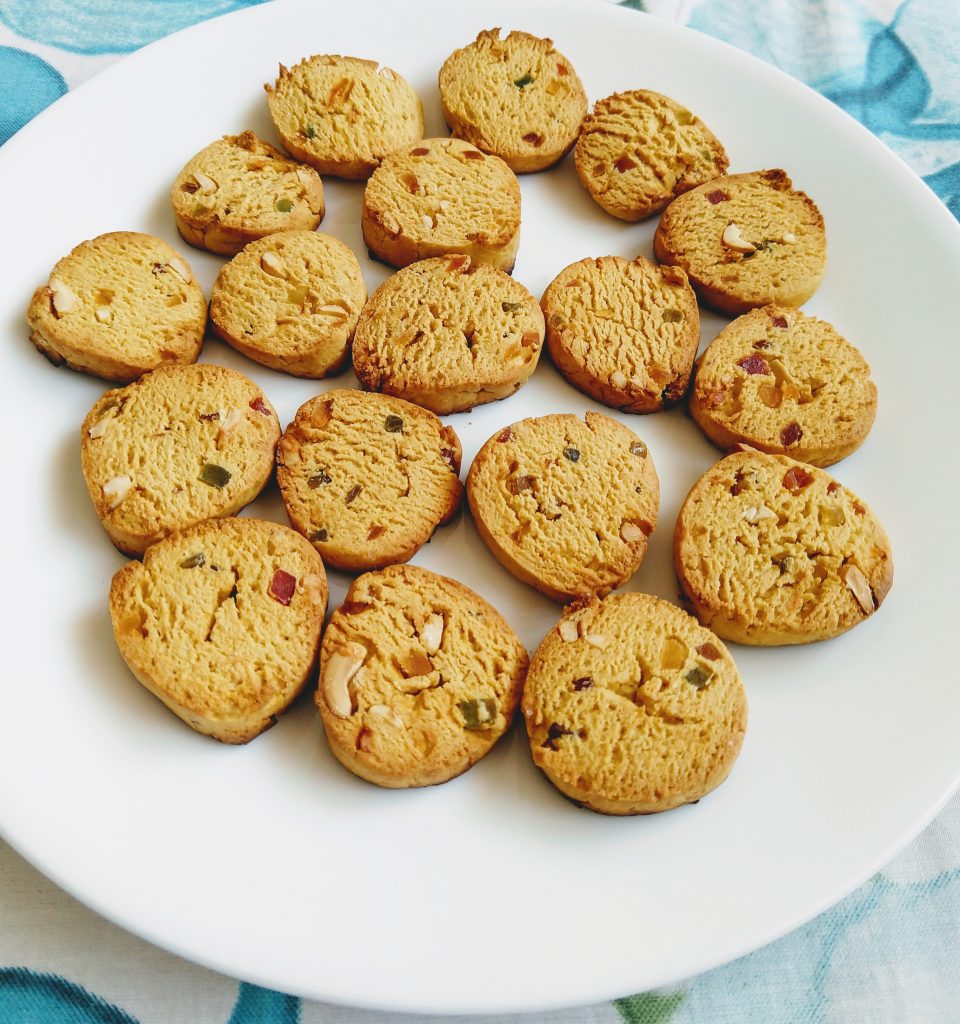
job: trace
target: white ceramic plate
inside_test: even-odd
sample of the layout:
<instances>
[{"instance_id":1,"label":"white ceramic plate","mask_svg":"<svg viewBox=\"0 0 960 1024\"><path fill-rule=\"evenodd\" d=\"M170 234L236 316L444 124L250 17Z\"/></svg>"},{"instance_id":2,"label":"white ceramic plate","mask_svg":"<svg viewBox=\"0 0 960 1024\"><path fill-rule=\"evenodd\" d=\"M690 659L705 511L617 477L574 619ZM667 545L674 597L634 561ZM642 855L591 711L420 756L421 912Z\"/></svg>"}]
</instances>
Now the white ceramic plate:
<instances>
[{"instance_id":1,"label":"white ceramic plate","mask_svg":"<svg viewBox=\"0 0 960 1024\"><path fill-rule=\"evenodd\" d=\"M956 634L957 419L960 229L930 192L873 138L820 97L763 64L695 33L631 12L569 0L398 3L370 0L328 9L290 0L202 24L120 62L37 118L0 152L3 187L2 430L7 497L2 506L4 665L0 678L0 823L7 838L50 877L104 915L163 947L230 974L292 993L367 1007L450 1012L517 1010L585 1003L661 985L716 965L771 940L831 904L877 868L921 827L955 786L960 769ZM124 563L98 526L79 473L78 425L104 384L50 366L31 348L22 316L32 290L73 244L107 230L141 228L179 245L208 289L221 262L178 241L168 206L168 185L187 158L218 135L249 127L273 139L261 84L305 54L333 51L377 58L409 77L426 103L428 134L443 133L434 78L446 54L497 23L551 36L576 65L592 101L620 88L649 87L671 94L700 114L725 143L735 172L782 165L821 206L829 234L829 270L807 311L831 320L867 354L880 390L879 419L866 445L834 472L870 502L889 528L896 562L896 585L879 614L847 636L806 649L734 650L751 697L751 721L743 754L728 783L698 805L656 817L617 820L581 811L555 793L533 768L518 729L472 772L438 789L390 793L357 781L333 762L308 699L248 747L228 748L190 732L132 679L115 650L105 601L111 574ZM650 253L653 224L628 225L604 216L580 188L569 158L556 171L523 178L523 238L515 275L537 295L563 266L586 255ZM681 411L624 419L649 443L663 484L662 523L631 587L676 597L669 544L676 509L693 481L718 455ZM502 571L465 517L439 533L415 561L459 578L496 604L533 650L559 609ZM450 418L464 443L464 466L494 429L527 415L592 407L544 361L530 384L508 401ZM260 382L286 421L316 391L354 383L350 375L318 385L273 374L210 341L203 357L239 368ZM362 187L328 182L325 229L364 253L358 224ZM267 492L249 511L285 522L276 492ZM340 603L348 580L333 573L331 604ZM371 262L364 269L371 288L387 273ZM704 344L722 324L704 317Z\"/></svg>"}]
</instances>

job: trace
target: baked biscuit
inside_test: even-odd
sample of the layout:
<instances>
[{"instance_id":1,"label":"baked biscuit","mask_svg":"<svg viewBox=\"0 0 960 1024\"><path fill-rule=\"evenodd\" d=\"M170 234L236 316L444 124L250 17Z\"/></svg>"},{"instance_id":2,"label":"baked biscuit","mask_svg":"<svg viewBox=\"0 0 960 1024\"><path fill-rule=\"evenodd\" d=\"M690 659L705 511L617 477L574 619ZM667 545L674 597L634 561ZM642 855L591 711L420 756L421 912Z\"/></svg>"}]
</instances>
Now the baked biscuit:
<instances>
[{"instance_id":1,"label":"baked biscuit","mask_svg":"<svg viewBox=\"0 0 960 1024\"><path fill-rule=\"evenodd\" d=\"M587 110L587 96L569 60L555 49L552 41L515 30L501 40L499 28L480 32L475 41L451 54L440 69L439 84L443 115L453 135L488 153L500 156L515 173L539 171L557 162L573 147Z\"/></svg>"},{"instance_id":2,"label":"baked biscuit","mask_svg":"<svg viewBox=\"0 0 960 1024\"><path fill-rule=\"evenodd\" d=\"M602 403L633 413L653 413L679 400L686 391L699 341L699 315L696 299L685 273L678 268L659 266L641 257L631 261L612 256L581 260L563 269L546 290L541 301L547 328L547 345L553 362L571 384Z\"/></svg>"},{"instance_id":3,"label":"baked biscuit","mask_svg":"<svg viewBox=\"0 0 960 1024\"><path fill-rule=\"evenodd\" d=\"M798 307L814 294L826 267L826 239L821 212L805 193L793 190L791 180L783 170L774 169L724 177L707 183L679 197L663 212L654 236L654 252L659 262L683 267L700 299L722 313L737 315L770 303Z\"/></svg>"},{"instance_id":4,"label":"baked biscuit","mask_svg":"<svg viewBox=\"0 0 960 1024\"><path fill-rule=\"evenodd\" d=\"M724 457L696 482L681 508L674 534L675 565L682 586L699 620L726 640L761 646L805 643L831 638L861 623L879 607L893 583L893 566L889 540L874 513L854 494L822 470L783 456L747 451Z\"/></svg>"},{"instance_id":5,"label":"baked biscuit","mask_svg":"<svg viewBox=\"0 0 960 1024\"><path fill-rule=\"evenodd\" d=\"M327 234L310 231L279 232L252 243L222 267L212 290L209 319L217 335L244 355L271 368L302 377L319 378L338 371L347 359L349 345L366 297L366 289L358 261L349 247Z\"/></svg>"},{"instance_id":6,"label":"baked biscuit","mask_svg":"<svg viewBox=\"0 0 960 1024\"><path fill-rule=\"evenodd\" d=\"M469 256L455 255L416 262L388 278L374 294L362 313L353 344L353 364L358 380L365 389L398 396L442 415L462 411L512 395L526 382L536 367L544 336L544 318L535 299L522 284L489 264L472 264Z\"/></svg>"},{"instance_id":7,"label":"baked biscuit","mask_svg":"<svg viewBox=\"0 0 960 1024\"><path fill-rule=\"evenodd\" d=\"M373 61L336 55L318 55L304 59L289 70L281 64L275 86L265 85L271 117L284 146L294 157L311 165L320 172L352 180L366 180L386 155L421 138L424 130L422 105L411 85L398 73Z\"/></svg>"},{"instance_id":8,"label":"baked biscuit","mask_svg":"<svg viewBox=\"0 0 960 1024\"><path fill-rule=\"evenodd\" d=\"M237 136L224 136L195 155L180 172L172 188L171 200L177 227L182 237L192 245L220 254L234 255L248 243L274 232L299 229L314 230L324 216L324 196L322 183L317 171L292 160L248 130Z\"/></svg>"},{"instance_id":9,"label":"baked biscuit","mask_svg":"<svg viewBox=\"0 0 960 1024\"><path fill-rule=\"evenodd\" d=\"M605 415L587 411L584 421L571 414L557 414L523 420L499 431L481 447L466 478L468 501L479 533L494 555L513 575L559 602L606 593L624 583L638 569L659 514L659 481L646 446L631 430Z\"/></svg>"},{"instance_id":10,"label":"baked biscuit","mask_svg":"<svg viewBox=\"0 0 960 1024\"><path fill-rule=\"evenodd\" d=\"M691 415L712 442L726 451L741 443L772 454L787 454L797 460L819 466L831 465L856 450L868 434L876 415L877 389L870 377L870 367L859 352L829 324L788 307L770 305L743 315L723 330L699 358L689 406Z\"/></svg>"},{"instance_id":11,"label":"baked biscuit","mask_svg":"<svg viewBox=\"0 0 960 1024\"><path fill-rule=\"evenodd\" d=\"M296 697L314 671L327 599L327 585L322 561L305 540L287 527L244 517L206 521L151 545L142 562L130 562L113 577L109 603L115 638L123 658L139 681L194 730L227 743L245 743L269 728Z\"/></svg>"},{"instance_id":12,"label":"baked biscuit","mask_svg":"<svg viewBox=\"0 0 960 1024\"><path fill-rule=\"evenodd\" d=\"M370 178L365 189L362 214L363 236L371 255L399 269L417 260L457 253L469 255L474 263L487 263L509 272L513 269L519 244L521 195L518 182L513 172L498 156L486 155L469 143L454 138L427 139L390 154Z\"/></svg>"},{"instance_id":13,"label":"baked biscuit","mask_svg":"<svg viewBox=\"0 0 960 1024\"><path fill-rule=\"evenodd\" d=\"M55 265L46 284L35 290L27 314L33 344L52 363L125 384L162 365L194 363L200 353L206 321L206 301L188 263L162 239L136 232L113 232L81 243Z\"/></svg>"},{"instance_id":14,"label":"baked biscuit","mask_svg":"<svg viewBox=\"0 0 960 1024\"><path fill-rule=\"evenodd\" d=\"M140 555L150 545L174 531L210 518L233 515L250 502L264 488L272 473L274 451L280 432L276 414L257 385L236 371L208 364L160 368L126 387L105 392L88 413L81 428L81 465L93 506L112 542L127 555Z\"/></svg>"},{"instance_id":15,"label":"baked biscuit","mask_svg":"<svg viewBox=\"0 0 960 1024\"><path fill-rule=\"evenodd\" d=\"M599 101L585 121L575 149L575 165L582 183L593 199L608 213L625 221L638 221L661 210L679 194L725 173L728 160L723 146L701 120L671 98L647 89L614 94Z\"/></svg>"},{"instance_id":16,"label":"baked biscuit","mask_svg":"<svg viewBox=\"0 0 960 1024\"><path fill-rule=\"evenodd\" d=\"M547 634L532 659L524 690L522 707L534 762L563 794L592 810L615 815L642 814L668 810L700 799L726 780L741 749L747 721L747 699L731 654L716 636L675 605L645 594L627 593L568 609L558 625Z\"/></svg>"},{"instance_id":17,"label":"baked biscuit","mask_svg":"<svg viewBox=\"0 0 960 1024\"><path fill-rule=\"evenodd\" d=\"M277 478L291 525L310 540L328 565L351 571L362 571L408 560L458 509L463 491L459 478L461 447L456 433L430 412L396 398L348 390L333 390L303 404L280 441L277 452Z\"/></svg>"},{"instance_id":18,"label":"baked biscuit","mask_svg":"<svg viewBox=\"0 0 960 1024\"><path fill-rule=\"evenodd\" d=\"M477 594L456 581L413 566L394 566L362 576L351 585L343 605L333 613L323 639L317 703L331 752L350 771L365 780L391 789L440 784L462 773L486 755L511 722L528 664L527 654L504 618Z\"/></svg>"}]
</instances>

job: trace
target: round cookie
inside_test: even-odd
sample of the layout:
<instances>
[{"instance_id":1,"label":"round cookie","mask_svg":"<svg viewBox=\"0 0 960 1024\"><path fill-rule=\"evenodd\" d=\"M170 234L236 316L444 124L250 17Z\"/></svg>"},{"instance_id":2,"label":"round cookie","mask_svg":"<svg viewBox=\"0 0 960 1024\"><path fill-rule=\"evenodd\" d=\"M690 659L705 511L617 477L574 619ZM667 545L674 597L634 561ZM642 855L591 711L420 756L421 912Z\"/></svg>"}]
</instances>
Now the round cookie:
<instances>
[{"instance_id":1,"label":"round cookie","mask_svg":"<svg viewBox=\"0 0 960 1024\"><path fill-rule=\"evenodd\" d=\"M614 94L599 101L585 121L575 149L575 164L580 180L593 199L609 214L626 221L638 221L660 211L679 194L725 173L729 162L723 146L701 120L671 98L647 89Z\"/></svg>"},{"instance_id":2,"label":"round cookie","mask_svg":"<svg viewBox=\"0 0 960 1024\"><path fill-rule=\"evenodd\" d=\"M52 363L125 384L162 365L194 363L200 353L206 321L206 303L202 291L186 261L165 241L147 234L115 231L81 243L55 265L46 284L35 290L26 316L34 345Z\"/></svg>"},{"instance_id":3,"label":"round cookie","mask_svg":"<svg viewBox=\"0 0 960 1024\"><path fill-rule=\"evenodd\" d=\"M831 465L856 450L868 434L876 416L877 392L866 360L831 325L789 307L767 306L743 315L723 329L698 360L689 408L693 418L712 442L726 451L741 443L772 454L787 454L797 460L819 466Z\"/></svg>"},{"instance_id":4,"label":"round cookie","mask_svg":"<svg viewBox=\"0 0 960 1024\"><path fill-rule=\"evenodd\" d=\"M661 263L683 267L700 299L720 312L735 316L764 305L779 304L797 308L810 298L818 286L826 267L826 238L821 212L806 194L792 189L792 182L783 170L775 169L728 176L707 183L679 197L663 212L654 236L654 253Z\"/></svg>"},{"instance_id":5,"label":"round cookie","mask_svg":"<svg viewBox=\"0 0 960 1024\"><path fill-rule=\"evenodd\" d=\"M459 474L462 448L455 432L431 413L399 399L347 389L330 391L303 404L282 438L277 449L277 479L291 525L310 540L327 564L350 571L362 571L408 560L430 538L437 527L451 521L463 497Z\"/></svg>"},{"instance_id":6,"label":"round cookie","mask_svg":"<svg viewBox=\"0 0 960 1024\"><path fill-rule=\"evenodd\" d=\"M805 643L831 638L861 623L879 607L893 583L893 565L889 540L874 513L854 494L822 470L782 456L748 451L728 455L704 474L692 488L679 513L674 534L675 565L680 582L699 620L726 640L761 646Z\"/></svg>"},{"instance_id":7,"label":"round cookie","mask_svg":"<svg viewBox=\"0 0 960 1024\"><path fill-rule=\"evenodd\" d=\"M114 634L122 657L139 681L194 730L227 743L246 743L271 726L303 688L315 668L327 598L326 576L321 560L305 540L289 528L270 522L241 518L204 521L152 545L141 562L130 562L113 577L109 602Z\"/></svg>"},{"instance_id":8,"label":"round cookie","mask_svg":"<svg viewBox=\"0 0 960 1024\"><path fill-rule=\"evenodd\" d=\"M722 641L679 608L654 596L629 592L569 609L556 627L548 633L533 656L524 689L522 707L534 762L563 794L592 810L617 816L665 811L700 799L726 780L740 751L747 723L747 698L736 667Z\"/></svg>"},{"instance_id":9,"label":"round cookie","mask_svg":"<svg viewBox=\"0 0 960 1024\"><path fill-rule=\"evenodd\" d=\"M478 531L494 555L514 576L560 602L606 593L624 583L638 569L659 514L659 481L646 445L624 425L600 413L587 412L583 421L568 413L523 420L497 432L479 450L467 477L467 496Z\"/></svg>"},{"instance_id":10,"label":"round cookie","mask_svg":"<svg viewBox=\"0 0 960 1024\"><path fill-rule=\"evenodd\" d=\"M602 403L633 413L653 413L679 400L686 391L699 341L699 310L685 273L678 268L659 266L641 257L631 261L612 256L581 260L563 269L546 290L542 299L547 333L547 345L553 362L571 384Z\"/></svg>"},{"instance_id":11,"label":"round cookie","mask_svg":"<svg viewBox=\"0 0 960 1024\"><path fill-rule=\"evenodd\" d=\"M294 161L247 129L238 136L224 136L195 155L180 172L172 188L171 200L177 227L182 237L192 245L220 254L235 255L248 243L274 232L299 229L314 230L324 216L324 195L321 179L315 170Z\"/></svg>"},{"instance_id":12,"label":"round cookie","mask_svg":"<svg viewBox=\"0 0 960 1024\"><path fill-rule=\"evenodd\" d=\"M528 664L527 654L508 624L492 606L463 584L414 566L394 566L359 577L351 586L343 605L333 613L323 639L317 703L331 753L350 771L365 780L391 789L440 784L462 773L487 754L512 721Z\"/></svg>"},{"instance_id":13,"label":"round cookie","mask_svg":"<svg viewBox=\"0 0 960 1024\"><path fill-rule=\"evenodd\" d=\"M111 540L124 554L139 555L150 545L174 531L210 518L234 515L258 495L272 475L274 450L280 434L276 413L255 384L237 371L208 364L160 368L122 389L107 391L92 407L81 427L81 465L88 490L97 515Z\"/></svg>"},{"instance_id":14,"label":"round cookie","mask_svg":"<svg viewBox=\"0 0 960 1024\"><path fill-rule=\"evenodd\" d=\"M489 264L472 264L468 256L455 255L417 262L391 276L377 290L363 310L353 343L353 362L356 376L365 389L398 396L442 415L462 411L512 395L526 382L536 367L544 335L544 319L536 300L523 285Z\"/></svg>"},{"instance_id":15,"label":"round cookie","mask_svg":"<svg viewBox=\"0 0 960 1024\"><path fill-rule=\"evenodd\" d=\"M363 199L362 222L363 238L373 256L399 269L417 260L457 253L470 256L474 263L487 263L509 272L513 269L519 244L521 194L516 176L498 156L486 155L471 144L455 138L427 139L389 154L368 181Z\"/></svg>"},{"instance_id":16,"label":"round cookie","mask_svg":"<svg viewBox=\"0 0 960 1024\"><path fill-rule=\"evenodd\" d=\"M244 355L271 368L302 377L319 378L338 371L347 359L349 345L367 294L358 261L348 246L327 234L310 231L284 231L253 242L222 267L211 293L210 320L217 335Z\"/></svg>"},{"instance_id":17,"label":"round cookie","mask_svg":"<svg viewBox=\"0 0 960 1024\"><path fill-rule=\"evenodd\" d=\"M336 55L318 55L304 59L289 70L281 64L275 86L265 85L271 117L284 146L294 157L311 165L321 173L353 180L367 179L386 155L421 138L424 130L422 105L411 85L398 73L373 61Z\"/></svg>"},{"instance_id":18,"label":"round cookie","mask_svg":"<svg viewBox=\"0 0 960 1024\"><path fill-rule=\"evenodd\" d=\"M552 40L514 30L501 40L499 28L480 32L475 41L451 54L440 68L439 85L443 115L453 135L488 153L501 157L516 174L541 170L559 161L574 145L587 110L587 96L569 60L555 49Z\"/></svg>"}]
</instances>

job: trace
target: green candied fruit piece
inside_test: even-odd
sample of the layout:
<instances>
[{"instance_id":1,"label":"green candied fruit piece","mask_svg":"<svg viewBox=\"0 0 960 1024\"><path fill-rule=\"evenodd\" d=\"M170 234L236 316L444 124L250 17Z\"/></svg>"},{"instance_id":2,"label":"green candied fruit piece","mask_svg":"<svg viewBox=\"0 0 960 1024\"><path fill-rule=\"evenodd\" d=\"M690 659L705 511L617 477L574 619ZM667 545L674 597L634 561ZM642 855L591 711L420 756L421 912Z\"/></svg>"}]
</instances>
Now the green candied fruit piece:
<instances>
[{"instance_id":1,"label":"green candied fruit piece","mask_svg":"<svg viewBox=\"0 0 960 1024\"><path fill-rule=\"evenodd\" d=\"M563 454L565 458L574 463L579 461L581 454L579 450L573 447L568 447L563 450Z\"/></svg>"},{"instance_id":2,"label":"green candied fruit piece","mask_svg":"<svg viewBox=\"0 0 960 1024\"><path fill-rule=\"evenodd\" d=\"M481 698L458 702L458 706L464 716L464 727L469 730L482 730L492 727L497 717L497 707L496 700L492 698Z\"/></svg>"},{"instance_id":3,"label":"green candied fruit piece","mask_svg":"<svg viewBox=\"0 0 960 1024\"><path fill-rule=\"evenodd\" d=\"M278 212L287 213L291 211L293 207L293 201L290 199L285 197L278 199L275 203L275 208Z\"/></svg>"},{"instance_id":4,"label":"green candied fruit piece","mask_svg":"<svg viewBox=\"0 0 960 1024\"><path fill-rule=\"evenodd\" d=\"M309 538L311 541L318 542L323 542L328 540L328 530L321 528L312 533Z\"/></svg>"},{"instance_id":5,"label":"green candied fruit piece","mask_svg":"<svg viewBox=\"0 0 960 1024\"><path fill-rule=\"evenodd\" d=\"M388 432L395 433L403 431L403 420L400 416L394 415L388 415L384 421L384 429Z\"/></svg>"},{"instance_id":6,"label":"green candied fruit piece","mask_svg":"<svg viewBox=\"0 0 960 1024\"><path fill-rule=\"evenodd\" d=\"M210 463L205 463L199 475L199 480L211 486L221 489L227 485L232 475L230 471L219 465Z\"/></svg>"},{"instance_id":7,"label":"green candied fruit piece","mask_svg":"<svg viewBox=\"0 0 960 1024\"><path fill-rule=\"evenodd\" d=\"M316 136L316 130L314 125L312 123L306 127L305 131L305 135L307 139L314 139Z\"/></svg>"},{"instance_id":8,"label":"green candied fruit piece","mask_svg":"<svg viewBox=\"0 0 960 1024\"><path fill-rule=\"evenodd\" d=\"M683 315L681 311L675 308L668 308L663 311L662 318L665 323L678 323L683 321Z\"/></svg>"},{"instance_id":9,"label":"green candied fruit piece","mask_svg":"<svg viewBox=\"0 0 960 1024\"><path fill-rule=\"evenodd\" d=\"M522 304L521 302L511 302L503 301L500 306L504 312L514 312L520 309Z\"/></svg>"},{"instance_id":10,"label":"green candied fruit piece","mask_svg":"<svg viewBox=\"0 0 960 1024\"><path fill-rule=\"evenodd\" d=\"M186 569L201 567L206 563L205 553L199 552L186 558L178 564L180 567Z\"/></svg>"},{"instance_id":11,"label":"green candied fruit piece","mask_svg":"<svg viewBox=\"0 0 960 1024\"><path fill-rule=\"evenodd\" d=\"M523 89L534 81L534 78L531 74L527 73L520 78L514 81L514 85L520 89Z\"/></svg>"},{"instance_id":12,"label":"green candied fruit piece","mask_svg":"<svg viewBox=\"0 0 960 1024\"><path fill-rule=\"evenodd\" d=\"M685 680L692 685L699 691L704 689L710 681L711 673L700 666L694 666L685 676Z\"/></svg>"}]
</instances>

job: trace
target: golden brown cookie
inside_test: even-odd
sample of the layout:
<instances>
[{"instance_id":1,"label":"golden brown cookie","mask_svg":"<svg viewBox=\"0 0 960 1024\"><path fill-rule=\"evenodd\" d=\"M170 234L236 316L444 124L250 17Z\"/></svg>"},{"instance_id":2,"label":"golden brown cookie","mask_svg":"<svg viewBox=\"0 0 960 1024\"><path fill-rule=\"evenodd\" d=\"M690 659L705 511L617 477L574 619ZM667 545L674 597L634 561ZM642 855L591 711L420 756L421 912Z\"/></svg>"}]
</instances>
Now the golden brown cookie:
<instances>
[{"instance_id":1,"label":"golden brown cookie","mask_svg":"<svg viewBox=\"0 0 960 1024\"><path fill-rule=\"evenodd\" d=\"M368 781L391 789L440 784L462 773L486 755L510 723L519 698L528 661L526 651L501 615L477 594L455 581L414 566L394 566L359 577L352 585L342 606L331 616L322 644L320 679L316 700L331 752L348 770Z\"/></svg>"},{"instance_id":2,"label":"golden brown cookie","mask_svg":"<svg viewBox=\"0 0 960 1024\"><path fill-rule=\"evenodd\" d=\"M370 178L365 189L362 216L363 238L373 256L395 267L405 267L414 261L456 253L468 255L475 264L487 263L509 272L513 268L519 244L521 195L516 176L499 157L485 154L471 144L455 138L426 139L391 153Z\"/></svg>"},{"instance_id":3,"label":"golden brown cookie","mask_svg":"<svg viewBox=\"0 0 960 1024\"><path fill-rule=\"evenodd\" d=\"M107 391L90 410L81 427L81 467L94 508L112 542L126 554L139 555L151 544L173 532L207 519L235 514L258 495L272 475L274 451L280 432L276 414L258 386L237 371L208 364L159 368L124 388Z\"/></svg>"},{"instance_id":4,"label":"golden brown cookie","mask_svg":"<svg viewBox=\"0 0 960 1024\"><path fill-rule=\"evenodd\" d=\"M349 344L366 298L366 289L358 261L348 246L329 235L313 231L279 232L251 244L221 268L211 294L210 321L218 336L246 356L269 367L298 376L317 378L339 371L348 357Z\"/></svg>"},{"instance_id":5,"label":"golden brown cookie","mask_svg":"<svg viewBox=\"0 0 960 1024\"><path fill-rule=\"evenodd\" d=\"M114 576L110 592L110 613L120 654L139 681L194 730L227 743L246 743L271 726L303 688L315 669L327 598L327 585L322 561L305 540L287 527L259 520L232 518L203 522L152 545L141 562L130 562Z\"/></svg>"},{"instance_id":6,"label":"golden brown cookie","mask_svg":"<svg viewBox=\"0 0 960 1024\"><path fill-rule=\"evenodd\" d=\"M870 377L870 367L859 352L829 324L788 307L766 306L737 318L716 337L697 362L695 383L690 396L690 413L709 439L726 451L741 443L772 454L787 454L798 460L820 466L831 465L857 449L868 434L876 415L877 389Z\"/></svg>"},{"instance_id":7,"label":"golden brown cookie","mask_svg":"<svg viewBox=\"0 0 960 1024\"><path fill-rule=\"evenodd\" d=\"M584 123L575 151L575 164L581 182L595 201L609 214L627 221L637 221L661 210L679 194L725 173L729 163L723 146L701 120L668 96L646 90L635 90L611 95L599 101Z\"/></svg>"},{"instance_id":8,"label":"golden brown cookie","mask_svg":"<svg viewBox=\"0 0 960 1024\"><path fill-rule=\"evenodd\" d=\"M171 200L177 226L182 237L192 245L220 254L235 255L249 242L279 231L316 229L324 216L324 197L321 179L314 169L292 160L248 130L237 136L225 136L205 148L188 161L173 184Z\"/></svg>"},{"instance_id":9,"label":"golden brown cookie","mask_svg":"<svg viewBox=\"0 0 960 1024\"><path fill-rule=\"evenodd\" d=\"M699 341L699 315L696 299L683 270L659 266L641 257L631 261L612 256L581 260L563 269L546 290L541 301L547 328L547 344L553 362L571 384L602 403L633 413L653 413L679 400L686 391Z\"/></svg>"},{"instance_id":10,"label":"golden brown cookie","mask_svg":"<svg viewBox=\"0 0 960 1024\"><path fill-rule=\"evenodd\" d=\"M662 263L683 267L700 299L718 311L734 316L771 303L799 307L814 293L826 268L826 237L821 213L807 194L794 190L786 172L776 169L728 176L707 183L677 198L662 214L654 238L655 256Z\"/></svg>"},{"instance_id":11,"label":"golden brown cookie","mask_svg":"<svg viewBox=\"0 0 960 1024\"><path fill-rule=\"evenodd\" d=\"M449 55L438 74L443 115L453 135L503 159L515 173L543 170L560 160L574 145L587 110L587 95L569 60L555 49L552 40L514 30L502 39L500 28L480 32L475 41Z\"/></svg>"},{"instance_id":12,"label":"golden brown cookie","mask_svg":"<svg viewBox=\"0 0 960 1024\"><path fill-rule=\"evenodd\" d=\"M674 535L675 564L680 582L699 620L726 640L761 646L805 643L833 637L861 623L879 608L893 582L893 563L889 541L877 517L857 496L820 469L783 456L749 451L728 455L704 474L691 490L679 512Z\"/></svg>"},{"instance_id":13,"label":"golden brown cookie","mask_svg":"<svg viewBox=\"0 0 960 1024\"><path fill-rule=\"evenodd\" d=\"M747 699L731 654L716 636L675 605L645 594L627 593L569 608L557 626L548 633L533 657L525 684L522 707L534 762L563 794L594 811L622 815L658 812L699 800L727 779L742 746L747 720Z\"/></svg>"},{"instance_id":14,"label":"golden brown cookie","mask_svg":"<svg viewBox=\"0 0 960 1024\"><path fill-rule=\"evenodd\" d=\"M595 595L602 596L625 582L638 569L659 514L659 481L646 445L621 423L599 413L587 412L584 421L567 413L522 420L495 433L478 452L467 477L467 496L478 531L494 555L513 575L559 602Z\"/></svg>"},{"instance_id":15,"label":"golden brown cookie","mask_svg":"<svg viewBox=\"0 0 960 1024\"><path fill-rule=\"evenodd\" d=\"M327 564L351 571L362 571L408 560L458 509L463 491L459 479L461 448L457 434L430 412L399 399L352 390L334 390L316 397L301 407L281 440L277 452L277 478L291 524L312 542Z\"/></svg>"},{"instance_id":16,"label":"golden brown cookie","mask_svg":"<svg viewBox=\"0 0 960 1024\"><path fill-rule=\"evenodd\" d=\"M81 243L54 266L47 283L35 290L27 314L33 344L51 363L125 384L162 365L194 363L200 353L206 320L206 305L203 293L186 261L163 240L140 232L113 232Z\"/></svg>"},{"instance_id":17,"label":"golden brown cookie","mask_svg":"<svg viewBox=\"0 0 960 1024\"><path fill-rule=\"evenodd\" d=\"M294 157L311 165L320 172L352 180L366 180L386 155L422 138L424 125L421 101L408 81L396 72L373 61L336 55L317 55L302 60L289 70L281 64L278 78L273 86L265 84L271 116L284 146Z\"/></svg>"},{"instance_id":18,"label":"golden brown cookie","mask_svg":"<svg viewBox=\"0 0 960 1024\"><path fill-rule=\"evenodd\" d=\"M544 335L544 319L536 300L524 286L499 269L486 264L473 264L468 256L454 255L416 262L388 278L373 295L363 310L353 343L353 365L363 388L401 397L442 415L511 396L527 381L537 365Z\"/></svg>"}]
</instances>

